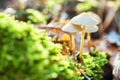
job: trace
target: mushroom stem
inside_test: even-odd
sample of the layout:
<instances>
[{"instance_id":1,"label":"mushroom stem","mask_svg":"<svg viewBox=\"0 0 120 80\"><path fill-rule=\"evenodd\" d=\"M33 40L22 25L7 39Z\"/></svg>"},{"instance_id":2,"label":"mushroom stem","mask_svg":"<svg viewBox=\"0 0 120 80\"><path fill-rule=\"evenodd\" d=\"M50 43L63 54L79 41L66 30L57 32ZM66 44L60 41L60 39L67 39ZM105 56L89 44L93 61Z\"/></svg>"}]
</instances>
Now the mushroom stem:
<instances>
[{"instance_id":1,"label":"mushroom stem","mask_svg":"<svg viewBox=\"0 0 120 80\"><path fill-rule=\"evenodd\" d=\"M18 4L19 11L20 9L21 11L24 7L24 6L20 0L17 0Z\"/></svg>"},{"instance_id":2,"label":"mushroom stem","mask_svg":"<svg viewBox=\"0 0 120 80\"><path fill-rule=\"evenodd\" d=\"M87 42L88 45L88 49L90 53L91 41L91 33L87 33L87 37L88 43Z\"/></svg>"},{"instance_id":3,"label":"mushroom stem","mask_svg":"<svg viewBox=\"0 0 120 80\"><path fill-rule=\"evenodd\" d=\"M75 50L75 33L73 31L72 36L72 51Z\"/></svg>"},{"instance_id":4,"label":"mushroom stem","mask_svg":"<svg viewBox=\"0 0 120 80\"><path fill-rule=\"evenodd\" d=\"M83 53L84 49L83 51L84 43L85 31L85 27L84 26L80 26L83 28L82 33L80 44L80 56L79 57L81 62Z\"/></svg>"}]
</instances>

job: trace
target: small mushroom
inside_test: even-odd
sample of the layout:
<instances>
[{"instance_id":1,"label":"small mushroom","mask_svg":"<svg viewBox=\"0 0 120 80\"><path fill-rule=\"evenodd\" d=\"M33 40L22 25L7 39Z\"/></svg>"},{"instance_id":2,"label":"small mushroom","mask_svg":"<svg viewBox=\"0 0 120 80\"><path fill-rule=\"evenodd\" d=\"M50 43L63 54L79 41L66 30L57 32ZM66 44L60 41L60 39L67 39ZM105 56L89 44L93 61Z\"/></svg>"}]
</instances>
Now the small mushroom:
<instances>
[{"instance_id":1,"label":"small mushroom","mask_svg":"<svg viewBox=\"0 0 120 80\"><path fill-rule=\"evenodd\" d=\"M62 54L66 54L66 52L69 56L70 54L69 47L67 47L71 45L69 45L70 39L70 35L66 33L64 33L60 40L60 42L61 42L63 47Z\"/></svg>"},{"instance_id":2,"label":"small mushroom","mask_svg":"<svg viewBox=\"0 0 120 80\"><path fill-rule=\"evenodd\" d=\"M75 45L74 36L76 32L80 32L81 30L82 34L80 44L80 56L79 57L81 61L82 59L83 50L84 42L85 32L88 33L88 39L91 40L90 37L90 33L98 31L98 27L96 25L100 23L101 21L101 19L99 18L100 17L95 14L91 12L84 12L79 15L72 18L70 22L65 25L62 29L64 31L73 33L72 34L72 49L73 51L75 49Z\"/></svg>"},{"instance_id":3,"label":"small mushroom","mask_svg":"<svg viewBox=\"0 0 120 80\"><path fill-rule=\"evenodd\" d=\"M91 40L91 33L94 32L98 31L98 27L95 28L97 29L94 29L92 28L87 31L86 30L87 34L88 45L88 49L90 52L90 48L93 44ZM101 18L96 14L92 12L87 12L89 16L90 16L96 20L98 25L100 22L101 24ZM91 31L91 29L92 29L92 30ZM94 31L93 32L93 30L94 30Z\"/></svg>"},{"instance_id":4,"label":"small mushroom","mask_svg":"<svg viewBox=\"0 0 120 80\"><path fill-rule=\"evenodd\" d=\"M90 15L93 15L88 12L84 12L72 18L71 21L73 24L77 24L83 26L90 25L94 25L98 24L98 21L95 19L97 18L95 18Z\"/></svg>"},{"instance_id":5,"label":"small mushroom","mask_svg":"<svg viewBox=\"0 0 120 80\"><path fill-rule=\"evenodd\" d=\"M91 33L98 31L98 26L94 25L96 26L87 25L89 26L86 26L86 28L85 32L87 33L87 37L88 43L87 44L89 52L90 52L90 48L93 44L91 40Z\"/></svg>"},{"instance_id":6,"label":"small mushroom","mask_svg":"<svg viewBox=\"0 0 120 80\"><path fill-rule=\"evenodd\" d=\"M71 33L72 37L72 50L75 50L75 39L74 41L75 37L75 33L78 32L82 31L81 27L79 27L75 28L73 24L70 22L69 22L64 26L63 26L62 30L66 32L67 32Z\"/></svg>"},{"instance_id":7,"label":"small mushroom","mask_svg":"<svg viewBox=\"0 0 120 80\"><path fill-rule=\"evenodd\" d=\"M82 34L80 44L80 56L79 57L81 61L82 59L83 50L84 42L85 32L94 32L98 30L98 27L96 25L98 24L98 20L97 22L96 17L93 17L91 16L92 14L85 12L82 13L75 17L71 19L71 22L75 28L80 28L82 32Z\"/></svg>"},{"instance_id":8,"label":"small mushroom","mask_svg":"<svg viewBox=\"0 0 120 80\"><path fill-rule=\"evenodd\" d=\"M5 15L6 14L14 15L16 12L16 10L12 8L6 8L4 11Z\"/></svg>"},{"instance_id":9,"label":"small mushroom","mask_svg":"<svg viewBox=\"0 0 120 80\"><path fill-rule=\"evenodd\" d=\"M66 33L65 32L61 38L61 41L66 41L64 42L69 41L70 41L70 36Z\"/></svg>"}]
</instances>

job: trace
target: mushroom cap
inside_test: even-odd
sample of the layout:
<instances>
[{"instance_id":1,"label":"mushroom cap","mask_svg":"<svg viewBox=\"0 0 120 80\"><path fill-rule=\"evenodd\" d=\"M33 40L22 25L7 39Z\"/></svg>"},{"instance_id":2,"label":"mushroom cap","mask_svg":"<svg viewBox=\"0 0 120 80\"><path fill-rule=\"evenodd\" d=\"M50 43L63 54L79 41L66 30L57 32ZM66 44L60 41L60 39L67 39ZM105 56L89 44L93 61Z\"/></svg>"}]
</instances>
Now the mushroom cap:
<instances>
[{"instance_id":1,"label":"mushroom cap","mask_svg":"<svg viewBox=\"0 0 120 80\"><path fill-rule=\"evenodd\" d=\"M95 19L97 20L98 24L102 22L100 17L96 14L92 12L86 12Z\"/></svg>"},{"instance_id":2,"label":"mushroom cap","mask_svg":"<svg viewBox=\"0 0 120 80\"><path fill-rule=\"evenodd\" d=\"M11 14L11 15L16 13L16 10L12 8L8 8L6 9L5 9L4 13L7 14Z\"/></svg>"},{"instance_id":3,"label":"mushroom cap","mask_svg":"<svg viewBox=\"0 0 120 80\"><path fill-rule=\"evenodd\" d=\"M98 30L98 26L94 25L95 26L87 25L86 24L85 31L85 32L94 33L92 32L97 32Z\"/></svg>"},{"instance_id":4,"label":"mushroom cap","mask_svg":"<svg viewBox=\"0 0 120 80\"><path fill-rule=\"evenodd\" d=\"M86 12L84 12L80 14L79 15L72 18L71 21L73 24L77 24L85 26L88 25L97 25L98 23L99 22L88 13Z\"/></svg>"},{"instance_id":5,"label":"mushroom cap","mask_svg":"<svg viewBox=\"0 0 120 80\"><path fill-rule=\"evenodd\" d=\"M80 30L75 28L72 24L73 23L69 22L67 24L63 26L62 30L66 32L80 32Z\"/></svg>"},{"instance_id":6,"label":"mushroom cap","mask_svg":"<svg viewBox=\"0 0 120 80\"><path fill-rule=\"evenodd\" d=\"M72 23L70 22L68 22L62 29L63 31L68 32L78 32L82 31L81 26L74 27ZM95 26L91 25L86 25L85 28L85 32L89 32L90 33L98 31L98 26L94 25Z\"/></svg>"}]
</instances>

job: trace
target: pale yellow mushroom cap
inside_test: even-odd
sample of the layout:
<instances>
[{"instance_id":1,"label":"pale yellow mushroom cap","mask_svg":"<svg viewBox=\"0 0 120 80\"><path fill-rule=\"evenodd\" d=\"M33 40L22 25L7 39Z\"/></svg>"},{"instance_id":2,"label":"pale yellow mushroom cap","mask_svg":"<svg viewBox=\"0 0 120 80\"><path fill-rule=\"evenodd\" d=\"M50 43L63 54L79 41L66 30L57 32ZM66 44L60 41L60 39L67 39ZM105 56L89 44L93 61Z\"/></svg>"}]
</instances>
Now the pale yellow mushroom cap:
<instances>
[{"instance_id":1,"label":"pale yellow mushroom cap","mask_svg":"<svg viewBox=\"0 0 120 80\"><path fill-rule=\"evenodd\" d=\"M62 29L63 31L70 32L78 32L82 31L82 27L84 26L85 28L85 32L89 32L90 33L98 31L98 26L95 26L101 22L101 20L99 16L92 12L84 12L80 14L79 15L72 18L71 21L66 24Z\"/></svg>"},{"instance_id":2,"label":"pale yellow mushroom cap","mask_svg":"<svg viewBox=\"0 0 120 80\"><path fill-rule=\"evenodd\" d=\"M98 30L98 26L94 25L94 26L89 25L87 26L86 24L85 32L94 33L92 32L97 32Z\"/></svg>"},{"instance_id":3,"label":"pale yellow mushroom cap","mask_svg":"<svg viewBox=\"0 0 120 80\"><path fill-rule=\"evenodd\" d=\"M98 21L86 12L84 12L80 14L79 15L72 18L71 21L73 24L78 24L83 26L90 25L97 25L98 23Z\"/></svg>"},{"instance_id":4,"label":"pale yellow mushroom cap","mask_svg":"<svg viewBox=\"0 0 120 80\"><path fill-rule=\"evenodd\" d=\"M70 22L68 23L64 26L63 26L62 30L68 32L78 32L82 31L81 27L79 26L74 27L76 26L72 26L74 25ZM85 31L85 32L89 32L90 33L98 31L98 26L94 25L95 26L87 25L86 24Z\"/></svg>"},{"instance_id":5,"label":"pale yellow mushroom cap","mask_svg":"<svg viewBox=\"0 0 120 80\"><path fill-rule=\"evenodd\" d=\"M66 32L80 32L80 30L75 28L72 24L73 23L69 22L67 24L63 26L62 30Z\"/></svg>"}]
</instances>

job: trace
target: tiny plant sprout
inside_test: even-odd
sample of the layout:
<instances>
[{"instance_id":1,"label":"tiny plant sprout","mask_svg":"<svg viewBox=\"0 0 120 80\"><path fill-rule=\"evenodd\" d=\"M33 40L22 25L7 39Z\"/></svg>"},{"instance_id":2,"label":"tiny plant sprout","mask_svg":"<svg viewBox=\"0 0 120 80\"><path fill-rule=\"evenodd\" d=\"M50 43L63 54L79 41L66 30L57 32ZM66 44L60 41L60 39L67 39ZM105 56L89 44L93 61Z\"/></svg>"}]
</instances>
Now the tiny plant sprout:
<instances>
[{"instance_id":1,"label":"tiny plant sprout","mask_svg":"<svg viewBox=\"0 0 120 80\"><path fill-rule=\"evenodd\" d=\"M75 50L75 39L74 41L75 37L75 33L78 32L82 31L81 28L82 27L75 28L73 24L70 22L69 22L64 26L63 26L62 30L66 32L67 32L71 33L72 37L72 50Z\"/></svg>"},{"instance_id":2,"label":"tiny plant sprout","mask_svg":"<svg viewBox=\"0 0 120 80\"><path fill-rule=\"evenodd\" d=\"M85 32L93 32L99 29L98 28L97 26L94 26L98 24L98 21L94 18L91 16L89 16L91 15L86 12L84 12L80 14L79 15L72 18L71 21L71 22L75 28L80 28L82 32L82 34L80 44L80 56L79 57L81 62L82 58L83 50L84 42ZM77 26L76 27L76 25L77 25Z\"/></svg>"}]
</instances>

